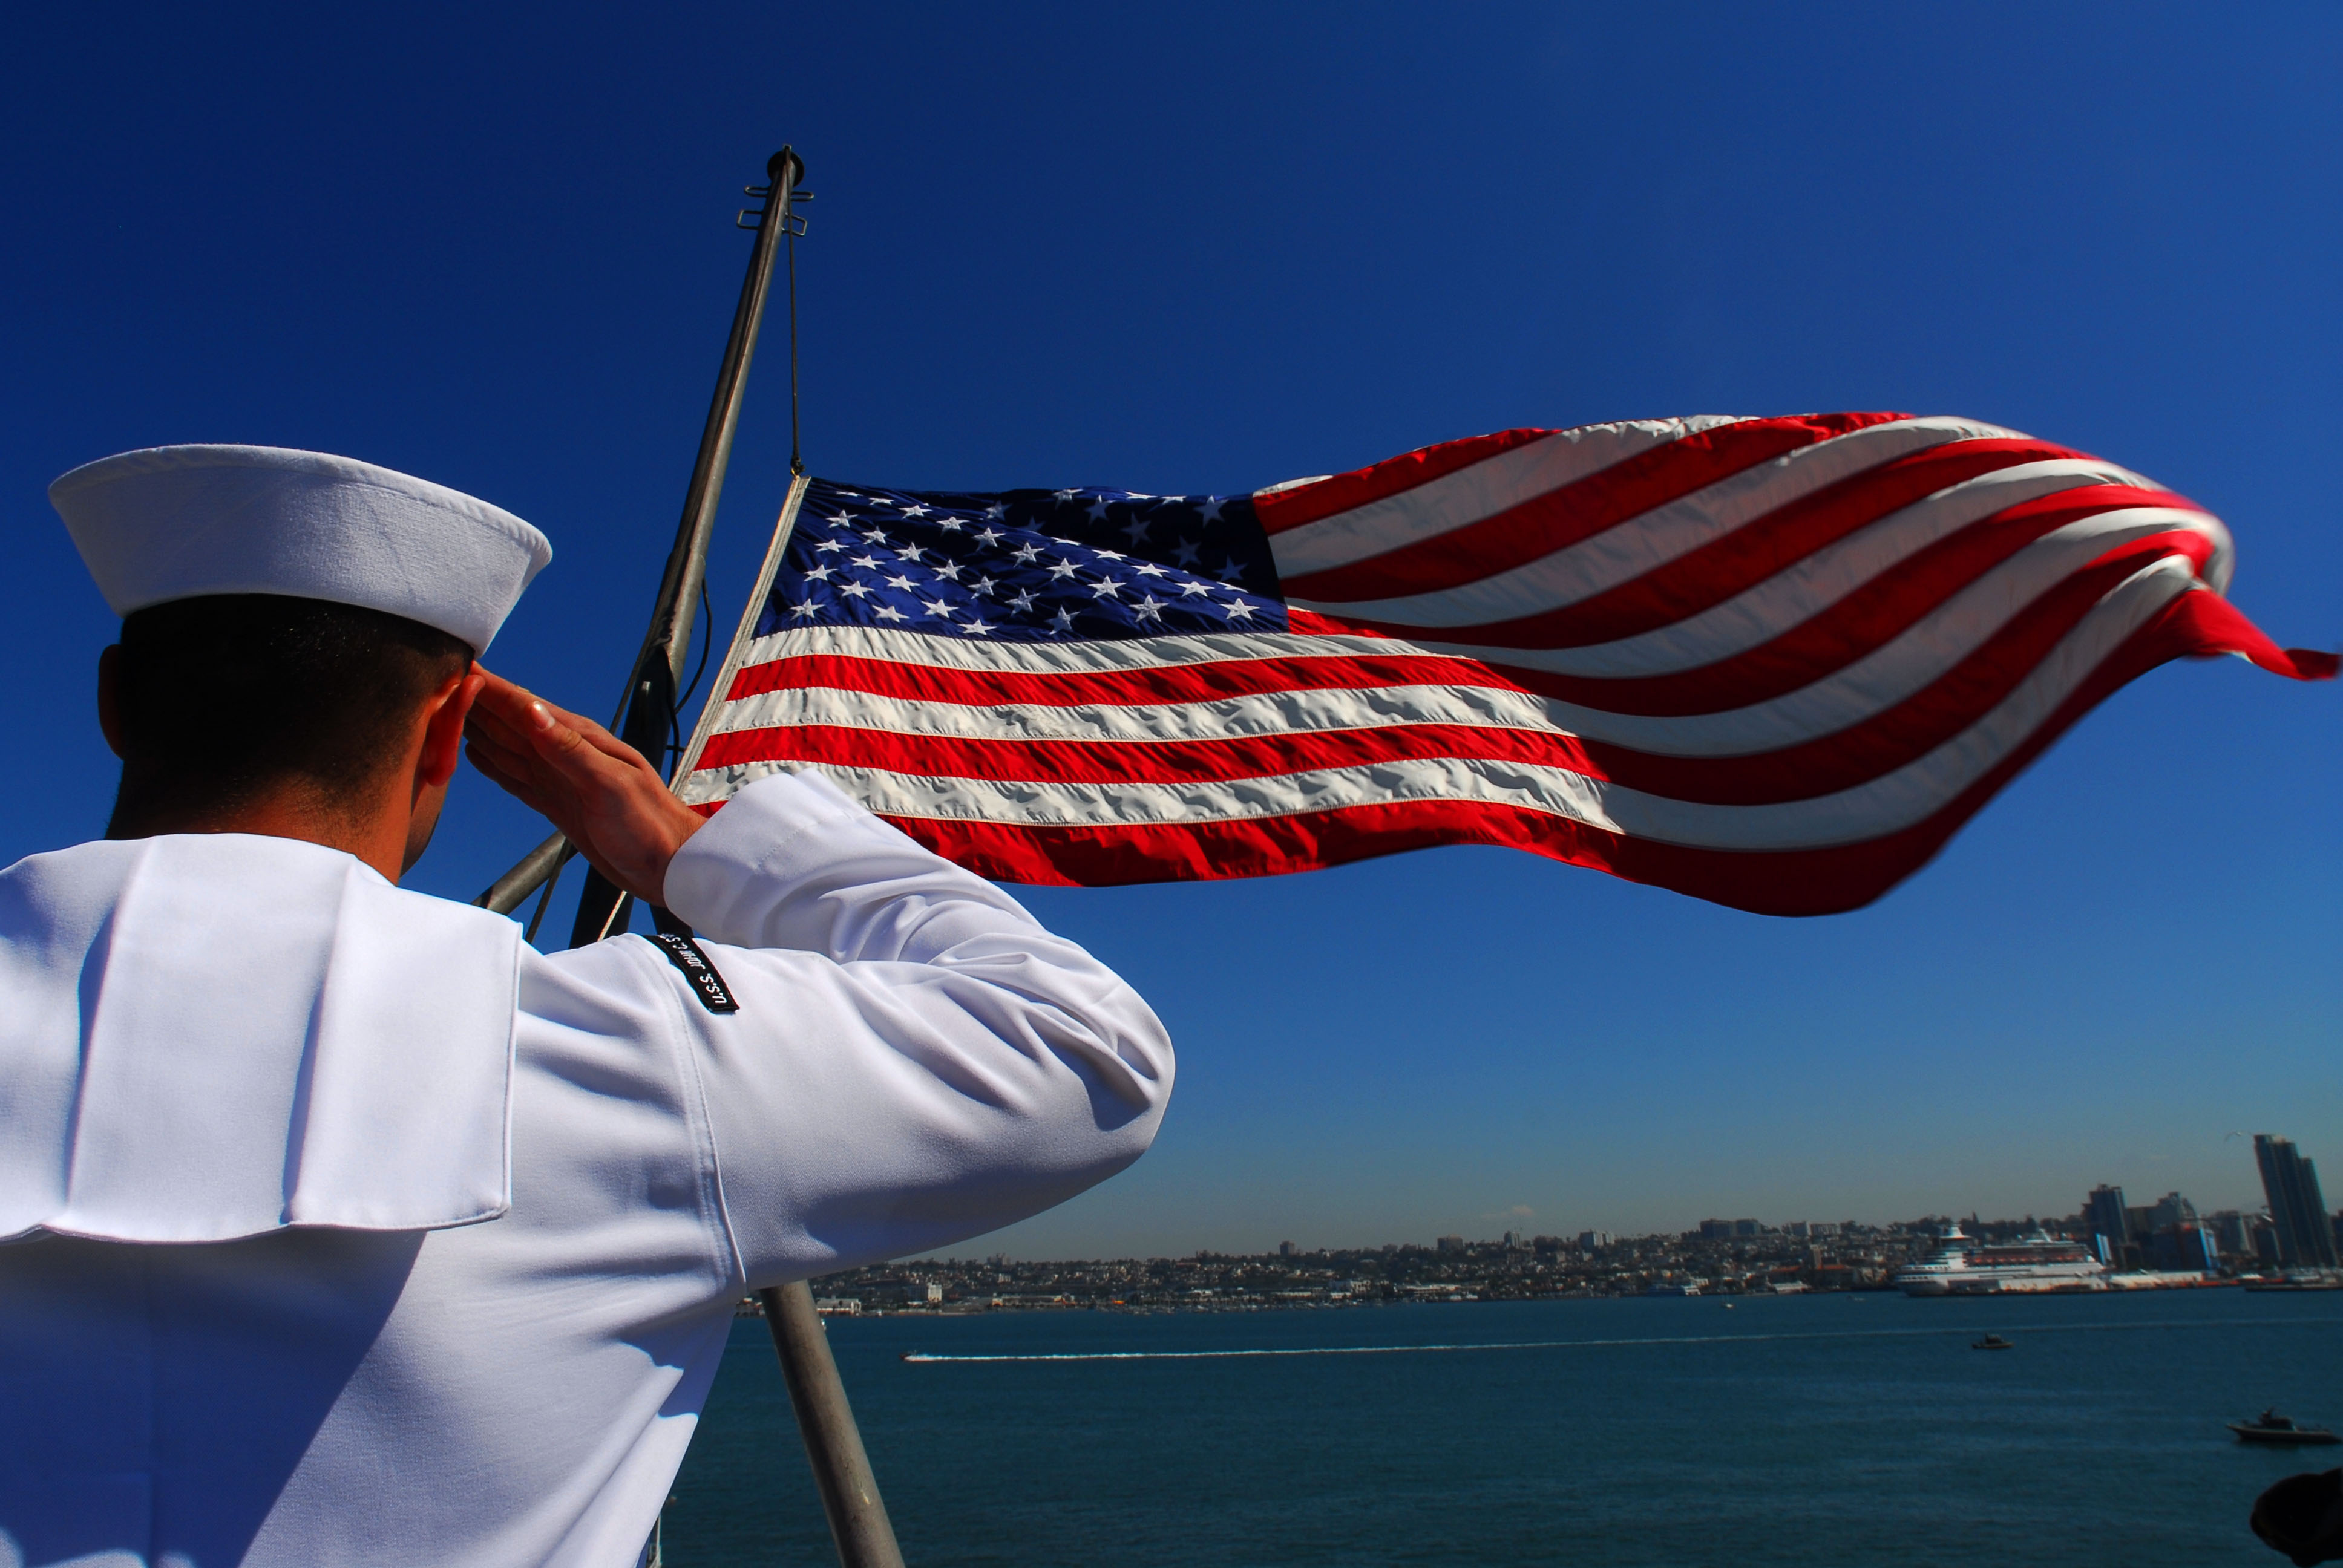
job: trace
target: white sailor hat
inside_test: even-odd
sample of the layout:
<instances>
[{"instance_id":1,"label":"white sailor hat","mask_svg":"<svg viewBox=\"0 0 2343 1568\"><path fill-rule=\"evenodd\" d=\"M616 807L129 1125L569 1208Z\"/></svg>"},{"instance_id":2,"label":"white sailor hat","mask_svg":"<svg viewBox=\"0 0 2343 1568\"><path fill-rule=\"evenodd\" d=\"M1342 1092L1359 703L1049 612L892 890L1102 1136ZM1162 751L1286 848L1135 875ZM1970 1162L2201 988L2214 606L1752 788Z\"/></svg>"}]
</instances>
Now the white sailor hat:
<instances>
[{"instance_id":1,"label":"white sailor hat","mask_svg":"<svg viewBox=\"0 0 2343 1568\"><path fill-rule=\"evenodd\" d=\"M551 558L550 544L536 528L499 508L450 488L354 459L311 452L254 446L184 445L130 451L75 468L53 482L47 493L114 612L124 617L150 606L198 596L263 593L315 598L381 610L439 628L483 654L529 581Z\"/></svg>"}]
</instances>

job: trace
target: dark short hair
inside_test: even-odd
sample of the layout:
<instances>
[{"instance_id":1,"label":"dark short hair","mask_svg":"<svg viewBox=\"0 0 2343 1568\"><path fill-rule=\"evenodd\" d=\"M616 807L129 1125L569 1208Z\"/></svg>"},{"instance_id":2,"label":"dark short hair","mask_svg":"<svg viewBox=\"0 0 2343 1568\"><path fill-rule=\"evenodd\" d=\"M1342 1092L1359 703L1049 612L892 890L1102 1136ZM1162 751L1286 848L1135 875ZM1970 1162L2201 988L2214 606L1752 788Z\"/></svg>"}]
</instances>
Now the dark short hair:
<instances>
[{"instance_id":1,"label":"dark short hair","mask_svg":"<svg viewBox=\"0 0 2343 1568\"><path fill-rule=\"evenodd\" d=\"M357 801L393 760L418 703L445 679L469 668L475 650L449 634L396 615L347 605L280 595L242 594L195 598L146 608L125 618L117 658L116 703L125 767L109 833L153 821L232 809L267 789L295 779L313 786L329 805Z\"/></svg>"}]
</instances>

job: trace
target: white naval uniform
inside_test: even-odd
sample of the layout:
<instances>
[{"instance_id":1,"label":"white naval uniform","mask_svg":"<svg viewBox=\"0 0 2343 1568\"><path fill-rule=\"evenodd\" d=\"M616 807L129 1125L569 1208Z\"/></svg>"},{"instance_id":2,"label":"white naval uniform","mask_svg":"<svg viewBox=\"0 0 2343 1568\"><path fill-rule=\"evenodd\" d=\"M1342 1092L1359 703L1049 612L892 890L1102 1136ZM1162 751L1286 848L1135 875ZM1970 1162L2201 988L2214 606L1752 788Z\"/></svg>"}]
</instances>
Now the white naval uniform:
<instances>
[{"instance_id":1,"label":"white naval uniform","mask_svg":"<svg viewBox=\"0 0 2343 1568\"><path fill-rule=\"evenodd\" d=\"M742 792L678 855L665 887L739 1006L710 1012L664 953L639 937L540 956L501 917L397 890L347 854L290 840L224 834L81 845L0 871L0 1564L623 1564L634 1562L685 1451L744 1291L954 1241L1047 1208L1130 1163L1151 1141L1173 1078L1170 1042L1138 995L990 884L934 857L812 776L771 778Z\"/></svg>"}]
</instances>

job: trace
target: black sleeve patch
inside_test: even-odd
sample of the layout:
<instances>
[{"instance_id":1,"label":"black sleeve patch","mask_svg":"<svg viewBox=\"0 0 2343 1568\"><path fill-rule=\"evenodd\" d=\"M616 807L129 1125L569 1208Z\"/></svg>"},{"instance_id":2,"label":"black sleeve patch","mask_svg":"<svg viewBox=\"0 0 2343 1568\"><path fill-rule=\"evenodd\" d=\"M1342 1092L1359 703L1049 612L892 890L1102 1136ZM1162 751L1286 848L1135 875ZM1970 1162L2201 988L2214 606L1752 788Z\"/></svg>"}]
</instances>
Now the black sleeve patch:
<instances>
[{"instance_id":1,"label":"black sleeve patch","mask_svg":"<svg viewBox=\"0 0 2343 1568\"><path fill-rule=\"evenodd\" d=\"M686 980L703 1007L713 1014L729 1014L738 1012L739 1007L723 979L697 942L688 936L659 931L648 937Z\"/></svg>"}]
</instances>

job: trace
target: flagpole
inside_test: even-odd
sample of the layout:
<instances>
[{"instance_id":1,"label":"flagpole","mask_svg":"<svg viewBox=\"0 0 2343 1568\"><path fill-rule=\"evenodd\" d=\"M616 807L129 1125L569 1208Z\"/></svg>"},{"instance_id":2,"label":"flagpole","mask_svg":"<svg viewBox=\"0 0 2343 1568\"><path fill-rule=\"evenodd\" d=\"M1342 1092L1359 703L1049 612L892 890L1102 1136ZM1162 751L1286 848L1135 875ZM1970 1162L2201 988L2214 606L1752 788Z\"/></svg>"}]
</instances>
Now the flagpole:
<instances>
[{"instance_id":1,"label":"flagpole","mask_svg":"<svg viewBox=\"0 0 2343 1568\"><path fill-rule=\"evenodd\" d=\"M666 759L676 718L676 697L705 585L706 557L779 243L792 235L792 201L812 199L799 188L805 166L787 145L768 162L768 185L746 192L766 199L760 213L744 209L736 221L754 216L757 235L680 520L649 629L612 727L623 739L649 759ZM809 1287L802 1282L760 1292L770 1332L842 1568L903 1568L901 1558ZM558 871L575 850L558 832L536 847L475 900L481 906L508 915ZM572 935L572 946L601 940L621 926L628 897L596 871L588 876ZM797 465L792 385L792 486L743 624L752 624L808 483ZM706 739L702 721L688 749L694 759ZM739 637L719 672L719 684L736 663Z\"/></svg>"},{"instance_id":2,"label":"flagpole","mask_svg":"<svg viewBox=\"0 0 2343 1568\"><path fill-rule=\"evenodd\" d=\"M706 558L779 242L793 226L792 201L803 175L803 162L786 146L768 162L768 186L748 190L767 199L754 226L757 234L677 532L652 617L614 729L619 739L648 758L668 760L681 680L705 580ZM598 872L589 870L573 926L571 946L598 940L621 928L627 897ZM745 208L735 223L752 216Z\"/></svg>"}]
</instances>

